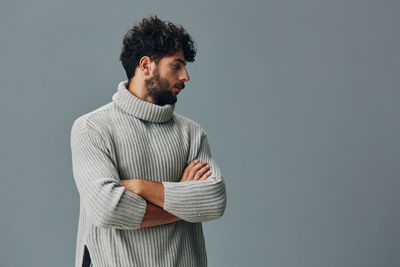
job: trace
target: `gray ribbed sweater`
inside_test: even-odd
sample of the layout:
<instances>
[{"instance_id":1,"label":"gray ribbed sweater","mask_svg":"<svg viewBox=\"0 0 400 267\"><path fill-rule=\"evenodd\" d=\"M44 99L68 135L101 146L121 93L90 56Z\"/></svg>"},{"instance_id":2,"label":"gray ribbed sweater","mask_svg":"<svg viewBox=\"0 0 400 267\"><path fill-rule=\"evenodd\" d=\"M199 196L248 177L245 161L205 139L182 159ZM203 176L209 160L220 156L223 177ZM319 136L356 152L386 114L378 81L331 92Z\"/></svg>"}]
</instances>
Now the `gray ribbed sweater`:
<instances>
[{"instance_id":1,"label":"gray ribbed sweater","mask_svg":"<svg viewBox=\"0 0 400 267\"><path fill-rule=\"evenodd\" d=\"M73 174L80 197L80 207L75 266L82 266L85 246L88 248L94 267L173 266L207 266L207 258L201 222L212 220L222 216L226 206L226 194L224 181L216 162L212 159L206 133L198 123L174 112L175 105L160 106L140 99L126 89L126 80L119 83L117 92L112 96L112 101L93 111L81 116L74 121L71 131L71 143ZM164 209L183 220L169 224L145 228L139 228L146 209L146 200L128 191L121 185L120 180L136 178L162 182L165 190L165 202ZM204 181L179 182L186 165L195 159L207 162L210 166L211 175Z\"/></svg>"}]
</instances>

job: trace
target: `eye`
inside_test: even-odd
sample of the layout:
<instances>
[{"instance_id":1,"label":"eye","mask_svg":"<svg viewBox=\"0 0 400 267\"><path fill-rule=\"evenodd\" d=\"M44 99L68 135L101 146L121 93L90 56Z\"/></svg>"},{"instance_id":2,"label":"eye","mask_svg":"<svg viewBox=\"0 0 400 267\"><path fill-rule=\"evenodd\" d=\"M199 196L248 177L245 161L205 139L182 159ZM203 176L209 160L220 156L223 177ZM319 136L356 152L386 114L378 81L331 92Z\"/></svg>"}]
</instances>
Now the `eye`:
<instances>
[{"instance_id":1,"label":"eye","mask_svg":"<svg viewBox=\"0 0 400 267\"><path fill-rule=\"evenodd\" d=\"M178 70L180 66L178 65L180 64L174 64L173 67L175 70Z\"/></svg>"}]
</instances>

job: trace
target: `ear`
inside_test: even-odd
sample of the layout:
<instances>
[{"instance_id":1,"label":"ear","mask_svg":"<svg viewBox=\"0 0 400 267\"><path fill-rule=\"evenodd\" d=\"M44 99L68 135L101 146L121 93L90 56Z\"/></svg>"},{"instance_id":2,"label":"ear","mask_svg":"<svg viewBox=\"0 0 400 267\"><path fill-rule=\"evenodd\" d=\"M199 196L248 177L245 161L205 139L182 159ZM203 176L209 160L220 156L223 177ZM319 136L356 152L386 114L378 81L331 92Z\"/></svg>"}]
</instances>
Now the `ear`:
<instances>
[{"instance_id":1,"label":"ear","mask_svg":"<svg viewBox=\"0 0 400 267\"><path fill-rule=\"evenodd\" d=\"M139 68L145 77L148 77L152 75L154 68L154 62L151 61L150 57L146 56L144 56L140 59L139 64Z\"/></svg>"}]
</instances>

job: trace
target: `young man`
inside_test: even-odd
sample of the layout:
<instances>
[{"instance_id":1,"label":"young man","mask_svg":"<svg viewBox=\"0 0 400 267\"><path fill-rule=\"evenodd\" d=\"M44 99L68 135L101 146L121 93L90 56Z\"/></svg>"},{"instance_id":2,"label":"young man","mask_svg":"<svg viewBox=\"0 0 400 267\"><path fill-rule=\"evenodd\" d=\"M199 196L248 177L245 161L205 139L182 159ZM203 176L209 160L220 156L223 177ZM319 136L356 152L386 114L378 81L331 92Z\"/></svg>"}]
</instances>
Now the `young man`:
<instances>
[{"instance_id":1,"label":"young man","mask_svg":"<svg viewBox=\"0 0 400 267\"><path fill-rule=\"evenodd\" d=\"M185 62L193 62L196 52L193 40L181 26L162 21L155 16L151 16L129 30L124 39L120 58L129 80L120 82L111 102L76 119L71 130L71 142L73 173L80 196L80 210L76 254L76 266L112 267L155 266L207 266L207 258L202 227L202 223L222 216L226 206L226 193L224 181L218 166L212 158L206 132L198 123L174 112L177 96L189 79Z\"/></svg>"}]
</instances>

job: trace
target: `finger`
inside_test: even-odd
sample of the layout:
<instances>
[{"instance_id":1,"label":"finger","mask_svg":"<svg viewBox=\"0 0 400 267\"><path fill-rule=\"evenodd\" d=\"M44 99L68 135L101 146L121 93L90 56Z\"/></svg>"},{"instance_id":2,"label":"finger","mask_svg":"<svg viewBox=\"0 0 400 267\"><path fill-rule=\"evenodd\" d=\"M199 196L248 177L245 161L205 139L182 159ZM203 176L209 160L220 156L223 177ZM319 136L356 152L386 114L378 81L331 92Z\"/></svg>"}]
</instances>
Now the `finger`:
<instances>
[{"instance_id":1,"label":"finger","mask_svg":"<svg viewBox=\"0 0 400 267\"><path fill-rule=\"evenodd\" d=\"M188 177L191 181L193 179L198 170L199 170L207 164L206 162L200 162L198 163L190 169L189 174L188 172Z\"/></svg>"},{"instance_id":2,"label":"finger","mask_svg":"<svg viewBox=\"0 0 400 267\"><path fill-rule=\"evenodd\" d=\"M211 174L211 172L209 171L203 175L204 176L199 179L200 180L206 180Z\"/></svg>"},{"instance_id":3,"label":"finger","mask_svg":"<svg viewBox=\"0 0 400 267\"><path fill-rule=\"evenodd\" d=\"M189 164L185 169L183 175L181 176L186 178L187 177L190 170L194 165L198 163L198 160L193 160L193 161L189 163Z\"/></svg>"},{"instance_id":4,"label":"finger","mask_svg":"<svg viewBox=\"0 0 400 267\"><path fill-rule=\"evenodd\" d=\"M194 180L198 180L211 168L209 167L211 166L207 165L201 168L201 169L197 171L194 177Z\"/></svg>"}]
</instances>

